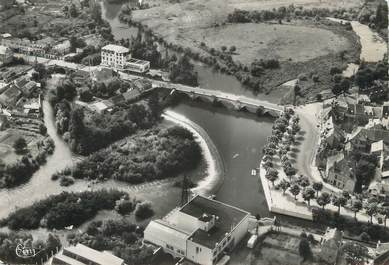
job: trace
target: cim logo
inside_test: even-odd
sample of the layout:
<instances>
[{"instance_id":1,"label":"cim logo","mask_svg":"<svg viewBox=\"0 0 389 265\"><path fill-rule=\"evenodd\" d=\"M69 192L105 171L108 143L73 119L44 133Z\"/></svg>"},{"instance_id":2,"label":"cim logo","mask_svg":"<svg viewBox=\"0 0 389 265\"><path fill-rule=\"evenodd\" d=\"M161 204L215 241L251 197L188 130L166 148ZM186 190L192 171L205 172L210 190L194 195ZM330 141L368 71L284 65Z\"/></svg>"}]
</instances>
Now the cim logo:
<instances>
[{"instance_id":1,"label":"cim logo","mask_svg":"<svg viewBox=\"0 0 389 265\"><path fill-rule=\"evenodd\" d=\"M21 244L18 244L15 251L17 256L21 258L27 259L30 258L35 257L38 253L42 251L44 249L37 250L31 247L26 246Z\"/></svg>"}]
</instances>

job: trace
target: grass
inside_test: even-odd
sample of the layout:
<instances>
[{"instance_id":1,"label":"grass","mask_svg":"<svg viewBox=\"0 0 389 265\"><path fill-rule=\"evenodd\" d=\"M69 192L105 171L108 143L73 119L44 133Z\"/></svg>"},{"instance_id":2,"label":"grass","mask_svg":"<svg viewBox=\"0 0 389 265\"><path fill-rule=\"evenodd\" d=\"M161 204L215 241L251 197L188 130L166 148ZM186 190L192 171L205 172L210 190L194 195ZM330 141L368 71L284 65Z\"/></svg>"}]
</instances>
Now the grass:
<instances>
[{"instance_id":1,"label":"grass","mask_svg":"<svg viewBox=\"0 0 389 265\"><path fill-rule=\"evenodd\" d=\"M15 140L21 137L25 138L27 142L28 148L30 151L30 153L37 151L36 145L30 143L43 139L43 136L30 133L15 129L8 129L5 131L0 132L0 158L5 164L10 164L15 162L23 156L15 153L13 146Z\"/></svg>"},{"instance_id":2,"label":"grass","mask_svg":"<svg viewBox=\"0 0 389 265\"><path fill-rule=\"evenodd\" d=\"M321 56L346 50L350 48L350 44L347 38L338 35L326 29L310 27L303 25L294 25L262 24L246 23L248 24L228 24L223 26L208 28L200 30L196 29L186 31L180 35L184 40L191 40L195 43L203 42L209 47L219 50L224 44L228 47L234 45L237 49L233 56L234 61L239 61L244 64L249 65L255 59L276 59L283 61L304 62Z\"/></svg>"}]
</instances>

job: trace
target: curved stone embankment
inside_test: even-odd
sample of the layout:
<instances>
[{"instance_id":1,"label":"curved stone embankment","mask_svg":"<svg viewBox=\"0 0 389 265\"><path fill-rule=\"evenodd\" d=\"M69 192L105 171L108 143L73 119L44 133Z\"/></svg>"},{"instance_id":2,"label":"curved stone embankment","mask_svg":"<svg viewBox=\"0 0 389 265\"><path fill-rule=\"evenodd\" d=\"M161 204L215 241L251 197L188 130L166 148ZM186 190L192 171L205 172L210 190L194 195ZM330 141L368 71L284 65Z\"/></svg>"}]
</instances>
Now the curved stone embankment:
<instances>
[{"instance_id":1,"label":"curved stone embankment","mask_svg":"<svg viewBox=\"0 0 389 265\"><path fill-rule=\"evenodd\" d=\"M203 180L199 181L197 187L193 188L192 192L206 196L209 196L213 194L219 189L222 184L224 179L225 171L222 159L215 145L205 130L195 123L183 116L171 110L166 110L162 116L167 120L175 123L187 129L193 133L202 150L205 159L207 164L207 176Z\"/></svg>"}]
</instances>

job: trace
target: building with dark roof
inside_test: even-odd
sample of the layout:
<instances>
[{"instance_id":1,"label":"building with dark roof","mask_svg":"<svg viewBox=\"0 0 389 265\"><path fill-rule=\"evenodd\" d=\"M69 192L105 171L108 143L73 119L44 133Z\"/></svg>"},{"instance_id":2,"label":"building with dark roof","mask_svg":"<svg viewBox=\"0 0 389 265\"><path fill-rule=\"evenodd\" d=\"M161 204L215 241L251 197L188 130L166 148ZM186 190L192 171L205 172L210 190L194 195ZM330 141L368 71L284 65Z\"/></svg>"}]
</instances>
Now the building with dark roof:
<instances>
[{"instance_id":1,"label":"building with dark roof","mask_svg":"<svg viewBox=\"0 0 389 265\"><path fill-rule=\"evenodd\" d=\"M152 221L146 228L144 232L144 240L161 247L165 252L170 254L175 257L185 258L195 263L204 265L225 264L229 259L227 252L232 250L248 232L249 220L250 215L248 212L221 202L198 195L182 207L175 209L162 219Z\"/></svg>"}]
</instances>

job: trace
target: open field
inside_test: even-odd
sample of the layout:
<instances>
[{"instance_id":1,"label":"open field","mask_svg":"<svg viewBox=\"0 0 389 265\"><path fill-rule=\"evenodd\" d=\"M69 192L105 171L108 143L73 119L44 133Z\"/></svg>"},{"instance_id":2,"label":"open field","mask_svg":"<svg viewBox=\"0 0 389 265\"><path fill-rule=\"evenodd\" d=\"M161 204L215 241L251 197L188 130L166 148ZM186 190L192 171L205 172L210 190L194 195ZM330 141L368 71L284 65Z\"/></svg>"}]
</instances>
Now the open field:
<instances>
[{"instance_id":1,"label":"open field","mask_svg":"<svg viewBox=\"0 0 389 265\"><path fill-rule=\"evenodd\" d=\"M352 8L360 7L362 0L346 0L342 1L332 0L262 0L258 1L252 0L209 0L194 0L184 1L174 4L166 0L150 0L148 2L152 8L143 10L132 11L132 16L133 20L146 25L157 34L163 37L169 42L183 44L188 47L193 47L190 44L194 37L187 39L189 32L195 36L199 42L201 41L199 37L206 36L214 33L212 28L217 24L221 24L226 21L227 16L235 9L253 10L270 9L292 4L306 8L319 7L337 8L341 7ZM243 28L247 27L246 34L240 33L239 37L246 37L241 40L244 40L251 35L252 26L245 26ZM222 30L219 34L223 35L223 31L227 34L231 32L234 28L227 30ZM229 46L229 43L222 44Z\"/></svg>"},{"instance_id":2,"label":"open field","mask_svg":"<svg viewBox=\"0 0 389 265\"><path fill-rule=\"evenodd\" d=\"M44 136L16 129L9 129L0 132L0 160L7 164L15 162L23 156L15 153L13 146L14 142L20 137L22 137L26 140L28 148L32 154L33 153L37 152L35 143L40 140L44 139Z\"/></svg>"},{"instance_id":3,"label":"open field","mask_svg":"<svg viewBox=\"0 0 389 265\"><path fill-rule=\"evenodd\" d=\"M244 24L228 24L224 26L209 28L201 30L194 29L185 31L180 36L184 39L194 43L204 42L209 47L217 49L224 45L228 47L234 45L237 49L233 56L234 61L239 61L244 64L248 65L255 59L277 59L281 61L285 61L290 60L296 62L302 62L332 53L336 53L350 48L350 44L347 39L328 30L300 25L257 24L250 23Z\"/></svg>"}]
</instances>

